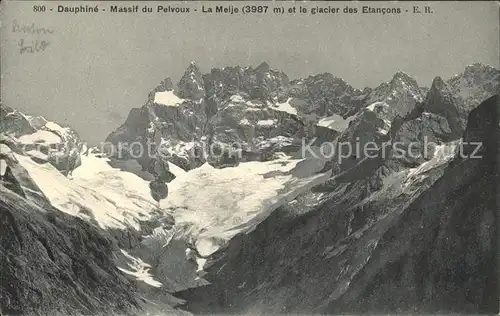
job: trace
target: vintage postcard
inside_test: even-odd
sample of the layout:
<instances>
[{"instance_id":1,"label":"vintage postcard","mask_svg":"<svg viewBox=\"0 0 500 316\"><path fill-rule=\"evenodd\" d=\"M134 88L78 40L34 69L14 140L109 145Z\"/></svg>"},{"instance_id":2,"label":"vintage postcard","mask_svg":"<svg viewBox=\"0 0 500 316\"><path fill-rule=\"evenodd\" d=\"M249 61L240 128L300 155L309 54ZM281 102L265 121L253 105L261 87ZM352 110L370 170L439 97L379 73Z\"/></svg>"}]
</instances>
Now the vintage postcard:
<instances>
[{"instance_id":1,"label":"vintage postcard","mask_svg":"<svg viewBox=\"0 0 500 316\"><path fill-rule=\"evenodd\" d=\"M499 2L495 1L345 1L24 1L1 1L0 214L0 316L9 315L397 315L497 315L499 311L499 191L498 149L500 132Z\"/></svg>"}]
</instances>

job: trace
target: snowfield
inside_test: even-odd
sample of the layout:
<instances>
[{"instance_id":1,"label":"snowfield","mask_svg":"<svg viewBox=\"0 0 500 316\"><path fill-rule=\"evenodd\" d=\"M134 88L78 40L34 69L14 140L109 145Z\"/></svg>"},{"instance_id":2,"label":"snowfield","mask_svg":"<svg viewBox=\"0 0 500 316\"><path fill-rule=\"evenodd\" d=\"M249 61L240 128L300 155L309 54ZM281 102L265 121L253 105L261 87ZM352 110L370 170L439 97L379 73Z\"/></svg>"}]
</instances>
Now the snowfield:
<instances>
[{"instance_id":1,"label":"snowfield","mask_svg":"<svg viewBox=\"0 0 500 316\"><path fill-rule=\"evenodd\" d=\"M130 226L139 229L138 220L146 220L150 218L150 213L157 208L157 203L150 197L148 182L130 172L121 171L110 166L105 158L99 158L91 154L87 157L82 157L82 165L73 171L72 179L66 177L49 163L39 164L28 157L20 155L15 155L20 163L28 172L52 204L63 212L86 219L97 224L103 228L123 228Z\"/></svg>"},{"instance_id":2,"label":"snowfield","mask_svg":"<svg viewBox=\"0 0 500 316\"><path fill-rule=\"evenodd\" d=\"M170 212L174 216L179 235L188 235L193 238L198 251L203 257L211 254L237 234L250 232L273 211L282 204L290 202L299 194L329 179L330 173L315 174L323 167L324 162L312 160L293 160L284 158L268 162L250 162L242 163L237 167L217 169L205 164L199 168L189 171L184 175L173 180L169 185L169 197L161 202L161 208Z\"/></svg>"},{"instance_id":3,"label":"snowfield","mask_svg":"<svg viewBox=\"0 0 500 316\"><path fill-rule=\"evenodd\" d=\"M134 173L132 168L113 168L108 158L102 158L91 152L82 158L82 165L74 170L71 178L67 178L48 163L38 164L27 156L15 155L19 161L54 206L65 212L91 221L103 228L116 228L121 229L128 227L140 228L139 221L145 221L161 213L173 215L175 222L174 231L167 233L166 243L173 238L187 240L194 243L199 253L203 256L211 254L237 234L249 232L279 206L292 200L299 194L328 179L331 173L317 173L324 167L324 161L313 159L296 160L286 157L268 162L250 162L242 163L235 167L216 169L207 164L187 172L171 164L171 169L177 177L169 185L169 196L158 204L150 195L149 182Z\"/></svg>"}]
</instances>

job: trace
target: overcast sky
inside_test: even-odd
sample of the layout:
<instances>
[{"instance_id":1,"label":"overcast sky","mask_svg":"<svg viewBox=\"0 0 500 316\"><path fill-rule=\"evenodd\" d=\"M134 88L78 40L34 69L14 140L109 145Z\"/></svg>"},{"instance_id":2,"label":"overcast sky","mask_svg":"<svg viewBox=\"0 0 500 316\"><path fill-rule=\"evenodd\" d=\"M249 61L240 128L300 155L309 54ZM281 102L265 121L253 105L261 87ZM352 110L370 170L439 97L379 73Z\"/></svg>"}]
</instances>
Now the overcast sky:
<instances>
[{"instance_id":1,"label":"overcast sky","mask_svg":"<svg viewBox=\"0 0 500 316\"><path fill-rule=\"evenodd\" d=\"M207 73L213 67L236 66L256 66L265 60L273 68L285 71L291 79L318 73L329 72L344 79L356 88L373 87L390 79L394 72L402 70L414 76L420 84L428 86L436 75L447 78L462 71L468 63L481 62L498 67L499 49L499 8L497 2L437 2L429 3L435 13L424 15L403 14L398 16L369 14L347 15L343 14L317 15L238 15L227 16L202 14L200 3L164 2L137 2L141 5L188 6L199 10L186 15L156 14L80 13L33 12L34 1L12 2L2 1L1 65L2 77L2 102L31 115L42 115L61 124L73 127L87 141L94 144L105 139L107 135L124 121L131 108L143 106L149 92L163 79L170 75L176 83L192 59ZM30 25L34 22L37 27L53 28L53 35L33 36L13 31L13 24ZM51 42L43 52L20 54L19 42L23 38L25 46L35 39ZM398 6L411 11L413 3L386 2L346 3L350 6ZM296 2L295 6L327 6L344 7L344 2ZM77 5L95 5L95 2L39 2L57 10L56 4ZM100 8L107 8L111 5L130 5L134 2L100 2ZM293 7L292 2L278 2L278 6ZM215 6L216 2L208 2L204 7ZM419 2L418 6L423 7L427 3ZM243 6L242 1L234 5Z\"/></svg>"}]
</instances>

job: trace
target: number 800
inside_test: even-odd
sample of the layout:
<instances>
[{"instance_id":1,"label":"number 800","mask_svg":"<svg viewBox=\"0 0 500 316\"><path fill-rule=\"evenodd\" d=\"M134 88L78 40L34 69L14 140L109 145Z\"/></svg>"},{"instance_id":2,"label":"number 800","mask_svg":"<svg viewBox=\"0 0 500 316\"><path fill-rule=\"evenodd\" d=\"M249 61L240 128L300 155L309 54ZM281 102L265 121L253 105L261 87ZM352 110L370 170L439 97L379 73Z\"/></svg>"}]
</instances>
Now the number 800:
<instances>
[{"instance_id":1,"label":"number 800","mask_svg":"<svg viewBox=\"0 0 500 316\"><path fill-rule=\"evenodd\" d=\"M44 12L46 11L46 7L43 5L34 5L33 8L33 12Z\"/></svg>"}]
</instances>

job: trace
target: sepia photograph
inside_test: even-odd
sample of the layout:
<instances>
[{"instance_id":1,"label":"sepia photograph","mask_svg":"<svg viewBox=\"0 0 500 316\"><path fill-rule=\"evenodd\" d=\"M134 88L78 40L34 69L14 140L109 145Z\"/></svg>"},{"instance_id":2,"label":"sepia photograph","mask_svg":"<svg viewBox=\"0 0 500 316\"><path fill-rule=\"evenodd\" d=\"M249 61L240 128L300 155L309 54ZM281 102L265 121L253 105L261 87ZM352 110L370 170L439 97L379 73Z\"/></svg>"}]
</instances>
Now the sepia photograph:
<instances>
[{"instance_id":1,"label":"sepia photograph","mask_svg":"<svg viewBox=\"0 0 500 316\"><path fill-rule=\"evenodd\" d=\"M5 0L0 3L1 44L0 145L0 316L20 315L39 316L293 315L500 315L499 219L500 67L499 1L59 1Z\"/></svg>"}]
</instances>

